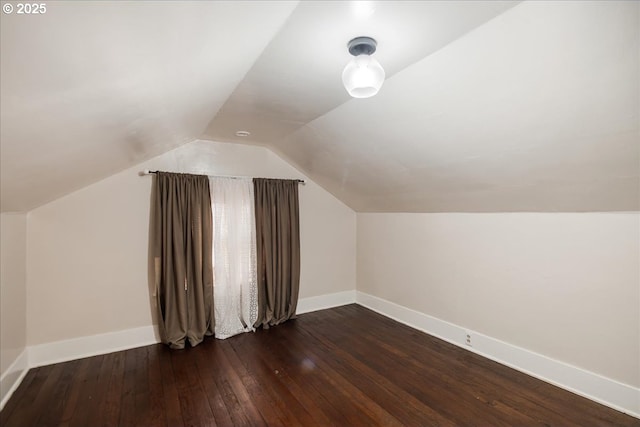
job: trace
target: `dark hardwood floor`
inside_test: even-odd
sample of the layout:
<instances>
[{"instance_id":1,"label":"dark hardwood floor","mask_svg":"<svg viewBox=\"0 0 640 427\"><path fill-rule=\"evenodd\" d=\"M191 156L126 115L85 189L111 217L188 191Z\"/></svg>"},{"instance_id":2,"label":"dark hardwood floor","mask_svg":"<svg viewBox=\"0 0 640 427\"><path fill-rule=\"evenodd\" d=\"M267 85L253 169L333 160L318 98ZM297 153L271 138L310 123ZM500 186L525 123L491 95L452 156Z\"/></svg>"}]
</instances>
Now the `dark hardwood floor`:
<instances>
[{"instance_id":1,"label":"dark hardwood floor","mask_svg":"<svg viewBox=\"0 0 640 427\"><path fill-rule=\"evenodd\" d=\"M205 426L222 425L268 426L321 425L354 426L455 426L466 425L495 426L640 426L640 420L628 416L508 368L393 321L357 305L342 307L301 315L298 319L268 330L237 336L224 341L209 339L198 347L177 351L156 345L32 369L0 414L0 426Z\"/></svg>"}]
</instances>

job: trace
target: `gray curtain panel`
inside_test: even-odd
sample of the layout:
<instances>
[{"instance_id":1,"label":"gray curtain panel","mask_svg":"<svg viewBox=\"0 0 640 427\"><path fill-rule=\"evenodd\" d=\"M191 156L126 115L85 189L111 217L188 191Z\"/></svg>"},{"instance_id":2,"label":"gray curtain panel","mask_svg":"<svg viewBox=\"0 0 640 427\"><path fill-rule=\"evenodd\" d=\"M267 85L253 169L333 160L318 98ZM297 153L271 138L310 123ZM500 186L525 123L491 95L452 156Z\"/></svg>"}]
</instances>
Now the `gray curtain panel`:
<instances>
[{"instance_id":1,"label":"gray curtain panel","mask_svg":"<svg viewBox=\"0 0 640 427\"><path fill-rule=\"evenodd\" d=\"M158 306L158 322L162 341L174 348L180 349L185 347L186 340L192 346L199 344L206 335L213 335L214 329L212 251L212 215L208 176L168 173L157 173L153 183L151 206L150 259Z\"/></svg>"},{"instance_id":2,"label":"gray curtain panel","mask_svg":"<svg viewBox=\"0 0 640 427\"><path fill-rule=\"evenodd\" d=\"M295 317L298 300L300 272L299 202L298 195L298 182L293 180L254 178L254 187L256 226L258 302L258 317L254 326L262 326L267 328Z\"/></svg>"}]
</instances>

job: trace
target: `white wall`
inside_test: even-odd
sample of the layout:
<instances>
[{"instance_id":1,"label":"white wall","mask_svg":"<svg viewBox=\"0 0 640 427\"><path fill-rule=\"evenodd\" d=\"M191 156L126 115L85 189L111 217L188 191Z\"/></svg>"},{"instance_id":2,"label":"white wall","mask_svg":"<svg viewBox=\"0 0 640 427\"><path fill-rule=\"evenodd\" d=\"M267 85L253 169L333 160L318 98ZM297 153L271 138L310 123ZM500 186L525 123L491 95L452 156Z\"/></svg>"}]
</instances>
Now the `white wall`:
<instances>
[{"instance_id":1,"label":"white wall","mask_svg":"<svg viewBox=\"0 0 640 427\"><path fill-rule=\"evenodd\" d=\"M28 303L28 318L27 343L32 345L146 326L154 323L155 311L148 287L147 270L149 203L152 176L138 176L138 172L145 169L211 174L285 178L304 178L308 183L300 188L301 232L301 274L300 297L304 298L355 289L356 213L267 149L260 147L205 141L195 141L186 145L31 211L29 215L27 268L28 272L27 297Z\"/></svg>"},{"instance_id":2,"label":"white wall","mask_svg":"<svg viewBox=\"0 0 640 427\"><path fill-rule=\"evenodd\" d=\"M640 384L640 213L550 213L440 214L366 214L358 214L357 257L357 286L358 290L538 353L635 387Z\"/></svg>"},{"instance_id":3,"label":"white wall","mask_svg":"<svg viewBox=\"0 0 640 427\"><path fill-rule=\"evenodd\" d=\"M203 141L198 140L29 212L27 228L24 216L2 215L2 352L24 348L25 342L5 334L5 325L14 323L24 329L25 319L5 322L5 316L18 316L18 307L27 308L26 344L32 349L47 343L153 325L155 312L147 283L147 257L149 202L152 177L137 175L142 168L198 173L307 179L307 185L300 187L302 271L300 297L306 298L349 291L357 290L635 387L640 386L640 213L628 213L357 214L269 150L259 147ZM26 243L26 300L24 291L25 239ZM19 295L5 298L6 289ZM7 287L7 283L22 283L22 287ZM19 343L5 345L5 338Z\"/></svg>"},{"instance_id":4,"label":"white wall","mask_svg":"<svg viewBox=\"0 0 640 427\"><path fill-rule=\"evenodd\" d=\"M3 384L13 384L15 379L7 378L9 376L20 374L7 371L24 350L26 345L26 330L27 326L26 307L26 214L7 214L3 213L0 217L0 324L0 373L7 381L2 380ZM3 397L7 390L2 390Z\"/></svg>"}]
</instances>

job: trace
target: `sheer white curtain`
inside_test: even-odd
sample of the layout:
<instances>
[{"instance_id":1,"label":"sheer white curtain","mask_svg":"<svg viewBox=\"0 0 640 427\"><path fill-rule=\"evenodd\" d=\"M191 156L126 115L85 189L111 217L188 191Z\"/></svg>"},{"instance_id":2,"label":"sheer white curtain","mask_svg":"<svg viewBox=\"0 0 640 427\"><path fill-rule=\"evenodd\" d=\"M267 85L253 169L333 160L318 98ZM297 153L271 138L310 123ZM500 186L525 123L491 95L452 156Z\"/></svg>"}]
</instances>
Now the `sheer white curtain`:
<instances>
[{"instance_id":1,"label":"sheer white curtain","mask_svg":"<svg viewBox=\"0 0 640 427\"><path fill-rule=\"evenodd\" d=\"M254 330L253 325L257 318L256 242L255 230L254 189L252 179L240 179L209 177L212 204L213 222L214 305L215 311L215 338L224 339L240 333Z\"/></svg>"}]
</instances>

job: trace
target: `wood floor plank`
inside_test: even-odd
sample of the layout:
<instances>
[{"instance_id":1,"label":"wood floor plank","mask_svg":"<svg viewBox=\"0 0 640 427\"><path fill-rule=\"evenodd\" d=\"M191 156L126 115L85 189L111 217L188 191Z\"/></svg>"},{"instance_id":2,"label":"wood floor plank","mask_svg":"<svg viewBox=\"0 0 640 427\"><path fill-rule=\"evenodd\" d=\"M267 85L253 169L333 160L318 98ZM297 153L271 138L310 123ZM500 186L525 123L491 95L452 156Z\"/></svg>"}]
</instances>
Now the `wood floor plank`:
<instances>
[{"instance_id":1,"label":"wood floor plank","mask_svg":"<svg viewBox=\"0 0 640 427\"><path fill-rule=\"evenodd\" d=\"M192 426L354 426L429 425L446 426L469 425L486 426L609 426L640 427L640 420L603 406L391 320L357 305L346 306L306 314L276 327L222 340L208 339L195 348L172 350L161 344L32 369L0 413L0 425L5 426Z\"/></svg>"},{"instance_id":2,"label":"wood floor plank","mask_svg":"<svg viewBox=\"0 0 640 427\"><path fill-rule=\"evenodd\" d=\"M19 386L15 391L0 413L0 426L6 426L15 409L21 407L22 407L25 394L32 389L31 384L37 375L37 369L30 369Z\"/></svg>"},{"instance_id":3,"label":"wood floor plank","mask_svg":"<svg viewBox=\"0 0 640 427\"><path fill-rule=\"evenodd\" d=\"M99 411L101 415L100 426L105 427L118 425L120 413L122 393L124 378L124 369L126 353L122 351L111 354L110 362L110 369L105 396L101 403Z\"/></svg>"},{"instance_id":4,"label":"wood floor plank","mask_svg":"<svg viewBox=\"0 0 640 427\"><path fill-rule=\"evenodd\" d=\"M289 342L283 340L279 332L288 331L293 331L291 325L282 325L269 331L269 336L284 349L288 349L291 351L280 351L276 353L280 357L281 367L279 371L286 372L316 398L318 403L335 425L349 425L354 426L379 424L363 409L361 401L357 406L353 404L355 400L350 399L343 390L338 389L332 384L330 372L318 366L319 360L307 350L314 347L318 343L308 342L303 344L304 351L300 352L298 348L292 348Z\"/></svg>"},{"instance_id":5,"label":"wood floor plank","mask_svg":"<svg viewBox=\"0 0 640 427\"><path fill-rule=\"evenodd\" d=\"M508 407L517 406L522 413L542 424L549 421L564 426L582 426L586 420L569 420L565 415L564 406L555 399L548 400L544 406L535 398L538 394L537 388L548 386L548 392L555 392L575 397L575 395L540 381L470 352L461 351L456 347L434 337L427 336L429 344L427 347L416 344L414 338L420 333L404 325L390 329L386 318L376 314L371 320L371 329L363 335L372 335L376 337L374 340L379 347L390 349L399 357L414 361L427 359L437 370L448 373L452 380L460 384L473 384L480 400L501 406L504 404L503 410L509 411ZM503 390L498 400L488 398L483 390ZM381 341L381 336L387 339ZM526 388L521 386L527 384Z\"/></svg>"},{"instance_id":6,"label":"wood floor plank","mask_svg":"<svg viewBox=\"0 0 640 427\"><path fill-rule=\"evenodd\" d=\"M223 348L229 343L220 341L219 345L212 346L213 352L216 356L216 366L222 368L224 388L226 391L225 395L229 398L228 403L234 407L233 414L239 415L239 411L243 413L251 426L263 426L267 425L262 415L255 405L251 396L242 381L238 372L233 369L233 364L224 353ZM272 414L271 408L265 408L265 412ZM275 414L270 419L276 421ZM253 396L254 399L259 396Z\"/></svg>"},{"instance_id":7,"label":"wood floor plank","mask_svg":"<svg viewBox=\"0 0 640 427\"><path fill-rule=\"evenodd\" d=\"M163 409L167 425L171 427L180 427L184 425L181 406L176 383L171 356L172 350L163 345L156 345L155 347L159 360L159 366L156 371L149 373L159 378L162 385Z\"/></svg>"},{"instance_id":8,"label":"wood floor plank","mask_svg":"<svg viewBox=\"0 0 640 427\"><path fill-rule=\"evenodd\" d=\"M78 361L77 369L74 374L72 383L67 397L65 401L59 424L61 426L68 426L76 410L80 396L81 390L85 381L88 370L91 362L96 359L89 358L85 358ZM53 395L51 399L55 398Z\"/></svg>"},{"instance_id":9,"label":"wood floor plank","mask_svg":"<svg viewBox=\"0 0 640 427\"><path fill-rule=\"evenodd\" d=\"M261 358L267 361L269 368L267 375L271 376L271 371L278 380L285 382L298 401L304 402L306 410L316 413L320 411L323 415L316 418L318 425L345 425L343 415L332 403L331 390L324 386L322 382L312 381L313 377L308 375L308 367L302 370L296 369L298 365L305 366L306 358L300 359L300 355L292 355L287 348L276 342L271 337L272 332L262 331L256 334L256 339L262 341L256 350L261 353ZM282 351L272 351L272 345L281 346Z\"/></svg>"},{"instance_id":10,"label":"wood floor plank","mask_svg":"<svg viewBox=\"0 0 640 427\"><path fill-rule=\"evenodd\" d=\"M275 358L272 351L265 351L269 348L263 339L263 334L256 334L255 336L241 337L233 341L234 347L238 346L247 361L256 371L255 375L259 378L263 379L263 382L269 383L275 388L274 392L279 392L281 396L287 395L291 397L287 401L292 398L299 402L312 419L304 425L320 425L325 426L334 425L319 405L316 396L311 396L303 381L299 383L289 376L286 370L282 368L282 364L279 359ZM304 419L304 416L299 416L299 419Z\"/></svg>"},{"instance_id":11,"label":"wood floor plank","mask_svg":"<svg viewBox=\"0 0 640 427\"><path fill-rule=\"evenodd\" d=\"M136 417L135 408L135 384L138 368L135 366L137 349L125 351L124 378L122 388L122 393L120 401L120 409L118 425L123 426L127 426L134 425Z\"/></svg>"},{"instance_id":12,"label":"wood floor plank","mask_svg":"<svg viewBox=\"0 0 640 427\"><path fill-rule=\"evenodd\" d=\"M98 412L98 408L103 398L103 394L107 384L110 371L105 362L107 356L101 355L89 358L89 363L85 378L86 378L79 393L76 408L71 418L68 423L69 427L82 427L92 424L91 420Z\"/></svg>"},{"instance_id":13,"label":"wood floor plank","mask_svg":"<svg viewBox=\"0 0 640 427\"><path fill-rule=\"evenodd\" d=\"M62 370L62 374L56 382L55 388L52 393L55 399L51 399L47 395L47 409L41 414L36 423L39 427L54 426L59 425L62 414L69 396L74 379L75 373L79 365L79 360L63 363L58 365Z\"/></svg>"},{"instance_id":14,"label":"wood floor plank","mask_svg":"<svg viewBox=\"0 0 640 427\"><path fill-rule=\"evenodd\" d=\"M45 378L36 394L34 399L30 399L28 403L30 408L28 411L19 411L20 420L19 424L28 426L31 425L37 425L37 420L42 416L46 417L48 409L51 407L51 397L56 389L56 385L64 370L64 367L61 363L40 368L42 370L42 374Z\"/></svg>"},{"instance_id":15,"label":"wood floor plank","mask_svg":"<svg viewBox=\"0 0 640 427\"><path fill-rule=\"evenodd\" d=\"M149 409L148 426L161 427L168 427L165 411L162 378L159 374L161 368L160 353L161 345L156 345L147 347L147 354L148 368L147 372L148 382L148 391Z\"/></svg>"},{"instance_id":16,"label":"wood floor plank","mask_svg":"<svg viewBox=\"0 0 640 427\"><path fill-rule=\"evenodd\" d=\"M135 421L135 425L140 425L149 426L156 425L159 419L161 414L151 412L151 406L149 378L149 359L148 348L138 348L136 352L135 366L137 367L136 371L134 396L136 417Z\"/></svg>"},{"instance_id":17,"label":"wood floor plank","mask_svg":"<svg viewBox=\"0 0 640 427\"><path fill-rule=\"evenodd\" d=\"M44 369L48 367L41 367L34 370L32 378L26 389L20 396L12 396L6 406L10 406L12 400L19 397L20 403L11 411L11 415L7 417L7 421L3 422L3 426L14 426L29 425L25 423L25 421L35 416L30 409L32 404L36 399L43 385L46 380L49 369Z\"/></svg>"},{"instance_id":18,"label":"wood floor plank","mask_svg":"<svg viewBox=\"0 0 640 427\"><path fill-rule=\"evenodd\" d=\"M276 365L271 365L264 356L264 348L250 345L256 343L256 339L245 339L245 337L238 337L238 339L230 341L239 360L243 362L247 375L255 379L256 386L261 387L280 408L284 411L289 412L295 421L291 420L291 424L298 424L306 426L315 424L330 425L330 422L318 408L309 401L302 398L307 395L299 391L295 384L289 379L285 372L281 372Z\"/></svg>"},{"instance_id":19,"label":"wood floor plank","mask_svg":"<svg viewBox=\"0 0 640 427\"><path fill-rule=\"evenodd\" d=\"M301 336L294 340L291 333L294 329L290 327L288 330L281 329L275 330L273 334L280 334L280 339L286 346L297 354L306 356L300 365L301 370L306 370L305 363L314 367L337 396L340 408L344 407L343 402L349 402L349 411L345 418L350 418L354 408L358 409L359 413L356 419L349 419L354 425L363 422L369 425L402 426L401 422L375 402L367 398L364 393L350 382L350 377L346 378L330 366L325 359L317 354L322 346L321 342L315 340L315 345L309 345L314 341L306 342L301 342Z\"/></svg>"},{"instance_id":20,"label":"wood floor plank","mask_svg":"<svg viewBox=\"0 0 640 427\"><path fill-rule=\"evenodd\" d=\"M221 426L226 426L233 425L233 422L223 398L221 390L218 387L216 379L221 371L217 366L215 358L211 357L211 352L207 347L211 345L215 345L215 341L211 340L207 340L200 345L208 351L201 351L195 352L195 361L197 370L200 373L201 383L209 401L209 405L212 411L217 424Z\"/></svg>"},{"instance_id":21,"label":"wood floor plank","mask_svg":"<svg viewBox=\"0 0 640 427\"><path fill-rule=\"evenodd\" d=\"M406 390L438 409L441 413L459 424L467 424L477 418L478 414L482 413L485 419L493 425L503 425L508 426L514 423L521 424L532 424L534 420L519 412L514 413L502 405L496 405L491 397L480 387L471 387L478 384L472 384L459 381L454 383L452 378L457 372L450 372L438 365L440 360L436 357L421 360L417 357L412 358L404 353L399 353L392 347L385 347L383 343L376 339L372 339L368 331L356 337L340 336L343 342L349 342L352 354L358 358L366 360L369 356L365 349L375 346L379 349L376 359L372 361L374 368L380 372L389 371L406 372L407 376L399 378L405 386ZM427 389L423 389L421 375L429 376L432 387ZM446 404L452 402L465 406L465 411L460 413L454 405ZM507 415L501 413L503 409L511 413ZM340 335L340 330L334 333ZM450 386L455 383L455 387Z\"/></svg>"},{"instance_id":22,"label":"wood floor plank","mask_svg":"<svg viewBox=\"0 0 640 427\"><path fill-rule=\"evenodd\" d=\"M406 391L394 381L374 369L368 364L359 360L343 348L327 342L327 350L320 355L344 375L350 375L356 386L367 391L369 397L377 402L397 417L411 424L418 424L427 416L441 425L455 426L454 422L442 416L435 410Z\"/></svg>"},{"instance_id":23,"label":"wood floor plank","mask_svg":"<svg viewBox=\"0 0 640 427\"><path fill-rule=\"evenodd\" d=\"M394 378L394 382L401 385L402 390L420 402L436 411L441 419L444 418L457 425L466 423L475 416L475 412L483 411L485 419L493 425L502 425L502 421L483 407L478 406L476 401L466 401L458 394L458 390L453 391L449 389L449 383L441 378L440 373L428 370L425 372L429 377L430 387L426 388L422 377L425 373L414 370L401 359L390 358L380 351L375 359L367 362L372 369L382 373L385 377ZM348 346L341 344L357 360L362 359L366 356L370 357L370 352L366 350L361 350L361 343L355 340ZM464 405L466 410L462 412L446 404L450 402L457 402L457 405Z\"/></svg>"},{"instance_id":24,"label":"wood floor plank","mask_svg":"<svg viewBox=\"0 0 640 427\"><path fill-rule=\"evenodd\" d=\"M172 352L171 358L177 391L184 425L189 427L204 426L216 426L215 420L206 395L200 384L199 378L199 374L194 368L193 355L197 353L198 348L186 349Z\"/></svg>"},{"instance_id":25,"label":"wood floor plank","mask_svg":"<svg viewBox=\"0 0 640 427\"><path fill-rule=\"evenodd\" d=\"M237 372L238 376L245 388L250 399L254 401L257 410L268 425L301 426L303 425L296 417L292 411L297 405L296 401L288 401L289 407L284 403L282 398L269 393L270 385L265 383L271 383L264 380L262 385L249 372L240 359L241 356L235 352L230 341L226 341L224 346L219 346L235 372Z\"/></svg>"}]
</instances>

